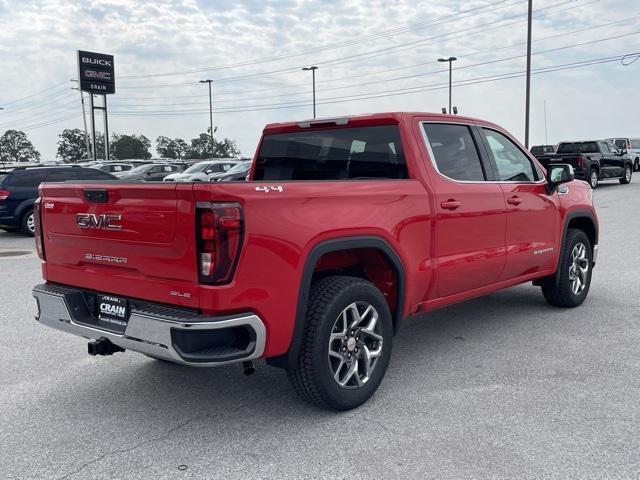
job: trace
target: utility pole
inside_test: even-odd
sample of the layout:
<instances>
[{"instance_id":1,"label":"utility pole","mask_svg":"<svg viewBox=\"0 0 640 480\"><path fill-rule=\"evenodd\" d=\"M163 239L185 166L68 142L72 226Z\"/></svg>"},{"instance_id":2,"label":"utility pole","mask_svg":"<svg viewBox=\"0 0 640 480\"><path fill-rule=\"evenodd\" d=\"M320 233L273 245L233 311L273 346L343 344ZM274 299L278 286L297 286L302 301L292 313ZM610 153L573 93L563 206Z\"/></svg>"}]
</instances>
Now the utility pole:
<instances>
[{"instance_id":1,"label":"utility pole","mask_svg":"<svg viewBox=\"0 0 640 480\"><path fill-rule=\"evenodd\" d=\"M211 147L211 154L213 158L215 145L214 142L214 133L212 115L212 89L211 85L213 80L208 79L206 80L200 80L199 83L208 83L209 103L210 125Z\"/></svg>"},{"instance_id":2,"label":"utility pole","mask_svg":"<svg viewBox=\"0 0 640 480\"><path fill-rule=\"evenodd\" d=\"M0 142L0 163L5 163L2 160L2 153L1 148L2 146ZM0 107L0 110L4 110L4 107Z\"/></svg>"},{"instance_id":3,"label":"utility pole","mask_svg":"<svg viewBox=\"0 0 640 480\"><path fill-rule=\"evenodd\" d=\"M543 103L544 111L544 121L545 139L545 145L548 145L547 128L547 117L546 104L546 100L544 100L544 105Z\"/></svg>"},{"instance_id":4,"label":"utility pole","mask_svg":"<svg viewBox=\"0 0 640 480\"><path fill-rule=\"evenodd\" d=\"M305 71L311 71L312 73L312 82L313 102L313 117L315 120L316 116L316 97L315 76L315 71L319 68L316 66L312 66L308 67L303 67L302 70Z\"/></svg>"},{"instance_id":5,"label":"utility pole","mask_svg":"<svg viewBox=\"0 0 640 480\"><path fill-rule=\"evenodd\" d=\"M457 60L457 58L452 56L451 56L447 58L440 58L439 57L438 62L448 62L449 64L449 102L448 113L451 114L452 112L452 63Z\"/></svg>"},{"instance_id":6,"label":"utility pole","mask_svg":"<svg viewBox=\"0 0 640 480\"><path fill-rule=\"evenodd\" d=\"M527 38L527 49L526 82L525 128L525 148L529 149L529 134L530 112L530 97L531 63L531 54L532 32L532 0L528 0L528 15Z\"/></svg>"},{"instance_id":7,"label":"utility pole","mask_svg":"<svg viewBox=\"0 0 640 480\"><path fill-rule=\"evenodd\" d=\"M83 125L84 123L85 140L87 156L87 160L91 161L91 152L90 141L88 132L85 108L84 96L82 90L78 87L72 87L72 90L78 90L80 94L81 103L82 109ZM78 82L74 79L71 79L72 82Z\"/></svg>"}]
</instances>

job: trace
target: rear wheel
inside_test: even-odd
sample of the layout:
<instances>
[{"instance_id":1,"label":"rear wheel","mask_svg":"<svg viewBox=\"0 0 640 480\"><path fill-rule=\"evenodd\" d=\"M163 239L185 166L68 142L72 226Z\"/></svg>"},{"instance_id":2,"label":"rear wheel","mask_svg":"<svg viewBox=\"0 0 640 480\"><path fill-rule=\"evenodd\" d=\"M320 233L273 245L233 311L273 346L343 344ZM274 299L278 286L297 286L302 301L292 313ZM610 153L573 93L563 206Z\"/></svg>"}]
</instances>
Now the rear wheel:
<instances>
[{"instance_id":1,"label":"rear wheel","mask_svg":"<svg viewBox=\"0 0 640 480\"><path fill-rule=\"evenodd\" d=\"M311 289L301 349L296 366L288 372L289 379L299 395L305 400L325 408L347 410L357 407L366 401L375 393L385 374L391 353L393 327L389 308L383 295L373 284L360 278L341 276L331 276L314 283Z\"/></svg>"},{"instance_id":2,"label":"rear wheel","mask_svg":"<svg viewBox=\"0 0 640 480\"><path fill-rule=\"evenodd\" d=\"M634 164L634 171L638 172L639 170L640 172L640 159L638 158L636 158Z\"/></svg>"},{"instance_id":3,"label":"rear wheel","mask_svg":"<svg viewBox=\"0 0 640 480\"><path fill-rule=\"evenodd\" d=\"M628 184L631 182L632 174L632 169L631 165L626 165L623 177L619 180L621 184Z\"/></svg>"},{"instance_id":4,"label":"rear wheel","mask_svg":"<svg viewBox=\"0 0 640 480\"><path fill-rule=\"evenodd\" d=\"M542 283L542 293L549 304L559 307L570 308L578 306L584 301L589 291L592 273L592 247L588 237L582 230L574 229L569 229L565 238L560 257L560 262L556 274L544 279Z\"/></svg>"},{"instance_id":5,"label":"rear wheel","mask_svg":"<svg viewBox=\"0 0 640 480\"><path fill-rule=\"evenodd\" d=\"M598 172L597 169L593 168L590 171L589 179L589 183L592 189L594 189L597 187L599 180Z\"/></svg>"},{"instance_id":6,"label":"rear wheel","mask_svg":"<svg viewBox=\"0 0 640 480\"><path fill-rule=\"evenodd\" d=\"M35 232L35 220L33 208L24 213L21 224L21 228L22 232L26 233L27 235L34 236Z\"/></svg>"}]
</instances>

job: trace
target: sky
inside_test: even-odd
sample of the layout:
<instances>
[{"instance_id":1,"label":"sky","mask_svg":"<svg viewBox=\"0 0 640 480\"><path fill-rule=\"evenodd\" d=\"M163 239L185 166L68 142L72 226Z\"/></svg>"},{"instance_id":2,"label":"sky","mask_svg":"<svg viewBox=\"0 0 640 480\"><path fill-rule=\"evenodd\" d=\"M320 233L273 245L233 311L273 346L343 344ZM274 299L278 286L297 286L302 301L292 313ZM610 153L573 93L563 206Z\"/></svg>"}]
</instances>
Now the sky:
<instances>
[{"instance_id":1,"label":"sky","mask_svg":"<svg viewBox=\"0 0 640 480\"><path fill-rule=\"evenodd\" d=\"M426 1L392 0L323 1L287 0L190 0L136 1L0 0L0 108L0 134L8 129L24 130L45 159L55 158L59 132L66 128L83 128L79 93L71 89L77 76L76 49L115 55L116 93L108 97L110 133L146 135L154 144L159 135L189 140L207 129L209 122L207 87L198 80L213 79L213 115L218 137L235 139L244 157L253 155L264 124L312 117L312 73L301 68L316 64L317 112L320 117L388 111L440 111L448 102L448 67L436 59L453 55L453 102L459 113L496 122L524 141L527 0L448 0ZM531 99L531 144L616 136L640 136L640 39L640 3L636 0L534 0ZM97 127L102 130L102 119L97 117Z\"/></svg>"}]
</instances>

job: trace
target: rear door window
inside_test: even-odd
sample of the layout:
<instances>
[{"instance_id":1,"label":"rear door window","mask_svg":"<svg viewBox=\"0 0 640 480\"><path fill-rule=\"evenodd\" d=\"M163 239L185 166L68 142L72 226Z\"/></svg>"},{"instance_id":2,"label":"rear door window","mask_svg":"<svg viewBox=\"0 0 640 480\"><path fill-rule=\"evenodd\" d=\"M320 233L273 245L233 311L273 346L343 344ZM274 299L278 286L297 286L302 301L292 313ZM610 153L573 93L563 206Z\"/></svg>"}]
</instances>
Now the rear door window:
<instances>
[{"instance_id":1,"label":"rear door window","mask_svg":"<svg viewBox=\"0 0 640 480\"><path fill-rule=\"evenodd\" d=\"M422 123L435 164L439 173L450 179L458 181L485 181L486 177L476 144L474 140L469 126L456 124Z\"/></svg>"},{"instance_id":2,"label":"rear door window","mask_svg":"<svg viewBox=\"0 0 640 480\"><path fill-rule=\"evenodd\" d=\"M12 178L9 181L9 185L16 187L22 187L35 188L41 183L45 181L46 175L46 171L31 170L27 169L18 173L13 174Z\"/></svg>"},{"instance_id":3,"label":"rear door window","mask_svg":"<svg viewBox=\"0 0 640 480\"><path fill-rule=\"evenodd\" d=\"M640 140L631 140L631 148L634 149L640 149Z\"/></svg>"},{"instance_id":4,"label":"rear door window","mask_svg":"<svg viewBox=\"0 0 640 480\"><path fill-rule=\"evenodd\" d=\"M321 180L360 179L408 179L408 173L398 127L396 124L366 127L336 128L267 135L263 139L256 161L254 180Z\"/></svg>"},{"instance_id":5,"label":"rear door window","mask_svg":"<svg viewBox=\"0 0 640 480\"><path fill-rule=\"evenodd\" d=\"M76 178L80 180L109 180L115 178L107 172L104 172L100 170L88 168L84 169L79 169L76 173Z\"/></svg>"},{"instance_id":6,"label":"rear door window","mask_svg":"<svg viewBox=\"0 0 640 480\"><path fill-rule=\"evenodd\" d=\"M71 167L71 168L53 171L49 172L46 177L46 182L62 182L72 180L78 180L78 169Z\"/></svg>"}]
</instances>

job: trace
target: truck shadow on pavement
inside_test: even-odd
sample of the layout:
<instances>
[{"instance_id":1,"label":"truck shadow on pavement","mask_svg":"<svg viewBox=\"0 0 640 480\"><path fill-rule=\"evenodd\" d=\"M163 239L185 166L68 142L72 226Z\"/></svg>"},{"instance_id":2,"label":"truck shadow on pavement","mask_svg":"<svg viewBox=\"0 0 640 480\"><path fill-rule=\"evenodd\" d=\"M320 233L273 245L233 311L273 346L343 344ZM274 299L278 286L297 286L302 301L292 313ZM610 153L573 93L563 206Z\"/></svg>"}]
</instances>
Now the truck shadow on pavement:
<instances>
[{"instance_id":1,"label":"truck shadow on pavement","mask_svg":"<svg viewBox=\"0 0 640 480\"><path fill-rule=\"evenodd\" d=\"M420 373L413 376L415 386L428 384L436 363L444 357L457 360L444 369L438 367L437 375L450 373L474 358L464 358L472 353L469 349L486 348L491 345L498 349L503 339L526 336L532 329L541 330L563 312L547 305L538 289L529 285L515 288L446 308L410 320L395 338L390 366L379 394L361 409L373 408L378 397L394 393L402 399L401 390L406 379L402 373L409 369ZM253 376L244 376L239 365L214 368L194 368L146 358L137 354L126 353L118 358L131 363L132 367L105 382L93 382L93 387L108 396L112 395L118 411L130 411L133 405L126 405L134 399L136 404L146 404L160 411L200 412L204 415L236 411L249 406L278 415L287 415L305 410L305 416L316 418L327 413L300 401L290 387L284 371L259 362ZM119 357L114 356L112 360L99 358L94 360L105 364Z\"/></svg>"}]
</instances>

